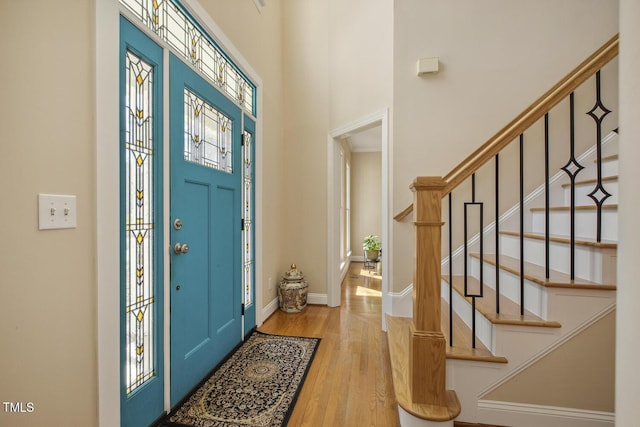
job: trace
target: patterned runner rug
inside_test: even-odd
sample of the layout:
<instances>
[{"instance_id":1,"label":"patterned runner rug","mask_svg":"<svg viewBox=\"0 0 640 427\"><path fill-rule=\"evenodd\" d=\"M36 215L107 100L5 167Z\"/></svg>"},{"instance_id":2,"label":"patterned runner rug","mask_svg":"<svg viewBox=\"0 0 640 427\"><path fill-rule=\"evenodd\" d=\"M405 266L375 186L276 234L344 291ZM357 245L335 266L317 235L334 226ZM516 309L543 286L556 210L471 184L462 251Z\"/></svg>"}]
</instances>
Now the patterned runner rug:
<instances>
[{"instance_id":1,"label":"patterned runner rug","mask_svg":"<svg viewBox=\"0 0 640 427\"><path fill-rule=\"evenodd\" d=\"M159 425L166 426L225 427L229 426L286 426L320 341L320 338L289 337L254 332L201 386Z\"/></svg>"}]
</instances>

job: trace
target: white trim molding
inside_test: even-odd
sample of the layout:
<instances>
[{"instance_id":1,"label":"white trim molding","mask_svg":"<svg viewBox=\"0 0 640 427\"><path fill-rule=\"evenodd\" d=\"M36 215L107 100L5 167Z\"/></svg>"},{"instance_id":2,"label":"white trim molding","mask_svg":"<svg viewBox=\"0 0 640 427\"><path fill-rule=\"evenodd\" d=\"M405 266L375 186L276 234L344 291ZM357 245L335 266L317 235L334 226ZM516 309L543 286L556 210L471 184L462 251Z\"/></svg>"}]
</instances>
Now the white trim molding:
<instances>
[{"instance_id":1,"label":"white trim molding","mask_svg":"<svg viewBox=\"0 0 640 427\"><path fill-rule=\"evenodd\" d=\"M328 298L327 294L309 293L307 295L307 304L320 305L327 305Z\"/></svg>"},{"instance_id":2,"label":"white trim molding","mask_svg":"<svg viewBox=\"0 0 640 427\"><path fill-rule=\"evenodd\" d=\"M400 317L413 317L413 283L410 283L405 289L400 292L389 292L389 296L391 300L391 312L393 316Z\"/></svg>"},{"instance_id":3,"label":"white trim molding","mask_svg":"<svg viewBox=\"0 0 640 427\"><path fill-rule=\"evenodd\" d=\"M478 404L478 423L492 423L502 425L510 425L522 427L556 426L571 427L609 427L615 425L615 413L604 412L573 408L556 407L521 403L480 400Z\"/></svg>"},{"instance_id":4,"label":"white trim molding","mask_svg":"<svg viewBox=\"0 0 640 427\"><path fill-rule=\"evenodd\" d=\"M266 319L278 310L279 306L279 302L277 297L263 307L262 312L262 318L266 320Z\"/></svg>"},{"instance_id":5,"label":"white trim molding","mask_svg":"<svg viewBox=\"0 0 640 427\"><path fill-rule=\"evenodd\" d=\"M263 319L267 319L274 313L279 309L279 301L277 297L266 304L262 310L262 315ZM327 305L327 294L309 293L307 295L307 304L320 305Z\"/></svg>"}]
</instances>

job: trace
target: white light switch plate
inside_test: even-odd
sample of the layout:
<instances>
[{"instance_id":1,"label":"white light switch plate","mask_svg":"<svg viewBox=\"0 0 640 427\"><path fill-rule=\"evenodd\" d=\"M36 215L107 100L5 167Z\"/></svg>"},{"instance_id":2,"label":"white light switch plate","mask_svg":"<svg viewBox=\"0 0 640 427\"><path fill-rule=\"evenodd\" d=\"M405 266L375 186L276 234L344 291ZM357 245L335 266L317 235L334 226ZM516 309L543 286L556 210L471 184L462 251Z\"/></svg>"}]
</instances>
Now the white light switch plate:
<instances>
[{"instance_id":1,"label":"white light switch plate","mask_svg":"<svg viewBox=\"0 0 640 427\"><path fill-rule=\"evenodd\" d=\"M77 228L76 202L76 195L62 195L40 194L38 196L39 224L39 230L52 229L56 229Z\"/></svg>"}]
</instances>

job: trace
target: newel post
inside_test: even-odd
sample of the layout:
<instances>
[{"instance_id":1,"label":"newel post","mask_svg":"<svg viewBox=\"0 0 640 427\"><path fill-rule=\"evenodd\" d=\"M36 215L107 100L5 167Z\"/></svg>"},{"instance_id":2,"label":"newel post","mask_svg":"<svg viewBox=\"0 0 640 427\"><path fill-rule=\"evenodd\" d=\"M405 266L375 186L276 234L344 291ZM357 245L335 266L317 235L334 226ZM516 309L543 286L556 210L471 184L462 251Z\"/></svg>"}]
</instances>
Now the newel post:
<instances>
[{"instance_id":1,"label":"newel post","mask_svg":"<svg viewBox=\"0 0 640 427\"><path fill-rule=\"evenodd\" d=\"M409 361L412 397L413 402L441 406L446 406L446 341L441 329L441 228L443 224L441 218L442 193L446 182L440 177L417 177L411 186L414 196L413 212L416 235L415 268L413 282L413 323L411 332Z\"/></svg>"}]
</instances>

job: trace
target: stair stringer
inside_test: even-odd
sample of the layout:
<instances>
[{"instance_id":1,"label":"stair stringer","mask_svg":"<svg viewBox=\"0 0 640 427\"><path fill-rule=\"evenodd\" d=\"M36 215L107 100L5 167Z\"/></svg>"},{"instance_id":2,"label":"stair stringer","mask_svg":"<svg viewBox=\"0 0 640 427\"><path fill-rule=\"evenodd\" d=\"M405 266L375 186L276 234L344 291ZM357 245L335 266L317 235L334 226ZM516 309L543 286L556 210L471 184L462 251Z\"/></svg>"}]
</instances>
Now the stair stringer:
<instances>
[{"instance_id":1,"label":"stair stringer","mask_svg":"<svg viewBox=\"0 0 640 427\"><path fill-rule=\"evenodd\" d=\"M610 291L575 289L548 289L550 315L561 323L562 328L552 328L496 324L492 325L495 354L508 358L508 364L496 364L474 361L447 359L447 389L455 390L461 403L462 411L457 420L474 423L481 422L487 423L492 420L478 418L478 406L482 396L554 350L560 345L601 318L615 306L615 291Z\"/></svg>"}]
</instances>

